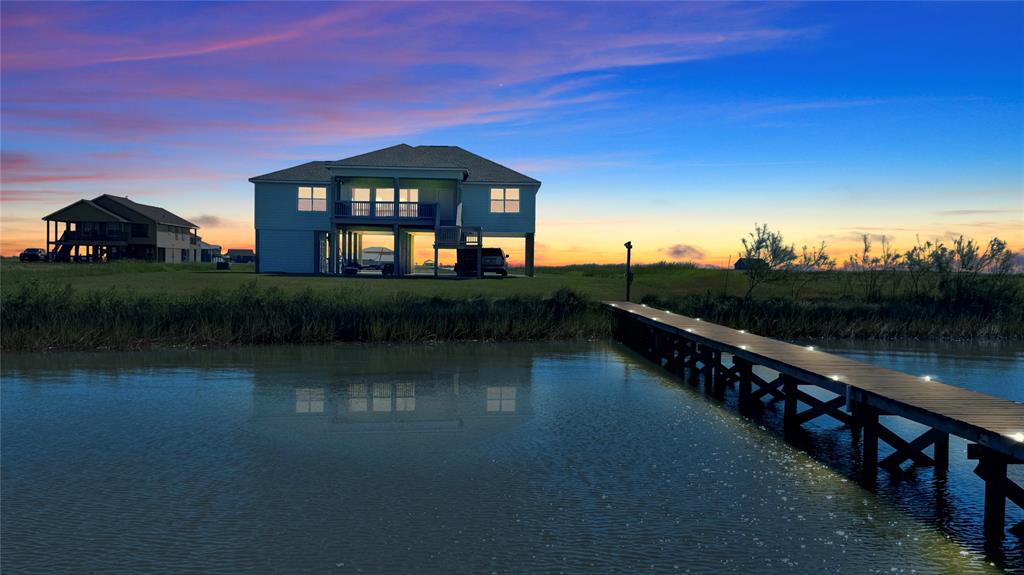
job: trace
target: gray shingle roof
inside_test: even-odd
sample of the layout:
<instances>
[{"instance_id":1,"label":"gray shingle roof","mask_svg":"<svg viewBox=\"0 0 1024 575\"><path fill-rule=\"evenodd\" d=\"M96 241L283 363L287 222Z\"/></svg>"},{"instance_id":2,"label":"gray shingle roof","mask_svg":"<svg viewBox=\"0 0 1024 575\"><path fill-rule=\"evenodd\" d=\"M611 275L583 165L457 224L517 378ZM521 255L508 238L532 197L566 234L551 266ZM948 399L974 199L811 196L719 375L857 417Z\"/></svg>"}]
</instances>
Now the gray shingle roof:
<instances>
[{"instance_id":1,"label":"gray shingle roof","mask_svg":"<svg viewBox=\"0 0 1024 575\"><path fill-rule=\"evenodd\" d=\"M468 171L467 182L527 184L541 184L537 180L456 146L410 146L405 143L332 162L311 162L290 168L251 178L250 181L331 181L327 165L358 167L442 168L463 169Z\"/></svg>"},{"instance_id":2,"label":"gray shingle roof","mask_svg":"<svg viewBox=\"0 0 1024 575\"><path fill-rule=\"evenodd\" d=\"M303 164L251 178L249 181L291 181L314 182L331 182L331 176L326 167L327 161L312 161Z\"/></svg>"},{"instance_id":3,"label":"gray shingle roof","mask_svg":"<svg viewBox=\"0 0 1024 575\"><path fill-rule=\"evenodd\" d=\"M157 223L178 226L193 228L199 228L199 226L174 214L163 208L137 203L125 197L116 196L104 194L92 200L98 202L105 199L135 212Z\"/></svg>"}]
</instances>

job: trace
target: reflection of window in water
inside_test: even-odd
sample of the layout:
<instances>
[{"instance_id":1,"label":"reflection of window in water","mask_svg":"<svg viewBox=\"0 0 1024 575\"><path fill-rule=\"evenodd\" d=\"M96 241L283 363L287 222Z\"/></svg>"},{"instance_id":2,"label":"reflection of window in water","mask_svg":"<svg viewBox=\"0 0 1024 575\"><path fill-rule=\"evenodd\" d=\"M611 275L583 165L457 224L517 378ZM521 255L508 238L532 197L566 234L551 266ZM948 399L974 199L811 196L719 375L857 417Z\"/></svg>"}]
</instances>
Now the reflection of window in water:
<instances>
[{"instance_id":1,"label":"reflection of window in water","mask_svg":"<svg viewBox=\"0 0 1024 575\"><path fill-rule=\"evenodd\" d=\"M415 383L399 383L396 387L396 396L395 411L415 411Z\"/></svg>"},{"instance_id":2,"label":"reflection of window in water","mask_svg":"<svg viewBox=\"0 0 1024 575\"><path fill-rule=\"evenodd\" d=\"M373 384L372 408L374 412L387 412L391 411L391 404L392 390L390 384L382 383Z\"/></svg>"},{"instance_id":3,"label":"reflection of window in water","mask_svg":"<svg viewBox=\"0 0 1024 575\"><path fill-rule=\"evenodd\" d=\"M295 391L295 409L296 413L324 413L324 392L323 388L297 388Z\"/></svg>"},{"instance_id":4,"label":"reflection of window in water","mask_svg":"<svg viewBox=\"0 0 1024 575\"><path fill-rule=\"evenodd\" d=\"M512 386L491 386L487 388L486 412L514 412L516 409L516 387Z\"/></svg>"},{"instance_id":5,"label":"reflection of window in water","mask_svg":"<svg viewBox=\"0 0 1024 575\"><path fill-rule=\"evenodd\" d=\"M347 401L348 411L353 412L365 412L368 408L368 401L367 394L368 388L367 384L348 384L348 397Z\"/></svg>"}]
</instances>

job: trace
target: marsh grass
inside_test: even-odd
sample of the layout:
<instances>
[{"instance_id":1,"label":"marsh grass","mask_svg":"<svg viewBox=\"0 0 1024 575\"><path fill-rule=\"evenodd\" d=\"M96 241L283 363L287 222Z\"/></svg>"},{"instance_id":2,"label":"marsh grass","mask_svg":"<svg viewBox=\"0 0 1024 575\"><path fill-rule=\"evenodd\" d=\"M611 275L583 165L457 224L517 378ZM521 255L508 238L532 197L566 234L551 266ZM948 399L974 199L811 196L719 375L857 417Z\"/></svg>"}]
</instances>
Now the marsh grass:
<instances>
[{"instance_id":1,"label":"marsh grass","mask_svg":"<svg viewBox=\"0 0 1024 575\"><path fill-rule=\"evenodd\" d=\"M196 347L288 343L321 343L337 341L374 342L408 342L444 340L518 341L607 337L610 331L607 315L598 304L566 289L547 297L523 296L453 299L402 294L367 302L346 292L285 291L247 283L232 291L206 289L191 295L137 295L119 290L78 292L69 287L52 291L30 283L4 299L0 323L0 344L4 350L53 350L136 349L175 346Z\"/></svg>"},{"instance_id":2,"label":"marsh grass","mask_svg":"<svg viewBox=\"0 0 1024 575\"><path fill-rule=\"evenodd\" d=\"M876 302L847 299L749 298L710 294L673 297L645 296L642 301L648 305L771 337L790 340L807 338L844 339L1024 339L1024 302L1009 301L998 304L961 305L928 298L894 298Z\"/></svg>"}]
</instances>

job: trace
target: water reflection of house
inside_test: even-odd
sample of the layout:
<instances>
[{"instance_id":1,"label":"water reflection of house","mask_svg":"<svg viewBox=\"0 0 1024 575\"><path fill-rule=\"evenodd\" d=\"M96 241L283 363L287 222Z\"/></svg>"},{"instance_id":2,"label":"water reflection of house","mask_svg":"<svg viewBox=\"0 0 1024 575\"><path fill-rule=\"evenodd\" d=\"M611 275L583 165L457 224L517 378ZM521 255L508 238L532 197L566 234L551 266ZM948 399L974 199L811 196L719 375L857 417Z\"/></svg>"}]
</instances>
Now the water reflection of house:
<instances>
[{"instance_id":1,"label":"water reflection of house","mask_svg":"<svg viewBox=\"0 0 1024 575\"><path fill-rule=\"evenodd\" d=\"M456 369L452 363L441 365L424 365L415 358L405 358L403 370L390 361L380 366L375 362L339 371L322 370L289 377L279 372L256 372L253 401L253 421L262 427L294 431L316 431L384 433L457 430L469 428L503 428L523 420L528 415L531 372L530 363L490 368L484 363L461 358Z\"/></svg>"}]
</instances>

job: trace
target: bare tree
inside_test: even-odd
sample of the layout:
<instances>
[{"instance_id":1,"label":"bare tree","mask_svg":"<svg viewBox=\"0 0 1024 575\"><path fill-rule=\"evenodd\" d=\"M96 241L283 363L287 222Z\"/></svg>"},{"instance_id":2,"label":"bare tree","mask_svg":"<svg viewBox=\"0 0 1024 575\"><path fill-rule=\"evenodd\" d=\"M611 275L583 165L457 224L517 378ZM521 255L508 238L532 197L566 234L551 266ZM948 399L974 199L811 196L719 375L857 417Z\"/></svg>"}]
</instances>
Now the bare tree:
<instances>
[{"instance_id":1,"label":"bare tree","mask_svg":"<svg viewBox=\"0 0 1024 575\"><path fill-rule=\"evenodd\" d=\"M911 297L916 297L920 295L923 287L922 282L933 270L933 265L929 255L935 246L929 241L921 244L919 237L915 246L904 253L903 257L904 267L907 272L907 276L910 281Z\"/></svg>"},{"instance_id":2,"label":"bare tree","mask_svg":"<svg viewBox=\"0 0 1024 575\"><path fill-rule=\"evenodd\" d=\"M755 230L742 239L743 250L739 254L745 263L744 272L748 282L748 289L744 297L749 298L758 285L783 279L796 258L794 246L785 244L782 234L770 230L767 224L763 225L755 225Z\"/></svg>"},{"instance_id":3,"label":"bare tree","mask_svg":"<svg viewBox=\"0 0 1024 575\"><path fill-rule=\"evenodd\" d=\"M865 300L880 300L884 281L890 281L894 293L898 285L898 279L896 273L903 255L893 249L886 235L881 236L882 251L880 256L873 255L873 247L869 234L862 234L862 250L859 256L851 255L844 265L844 270L857 272L856 276L851 276L851 282L854 277L860 280L864 293Z\"/></svg>"},{"instance_id":4,"label":"bare tree","mask_svg":"<svg viewBox=\"0 0 1024 575\"><path fill-rule=\"evenodd\" d=\"M791 265L792 291L793 298L797 298L800 291L813 281L821 278L825 272L833 271L837 262L826 253L826 244L823 240L818 247L810 248L806 245L802 246L801 256Z\"/></svg>"}]
</instances>

